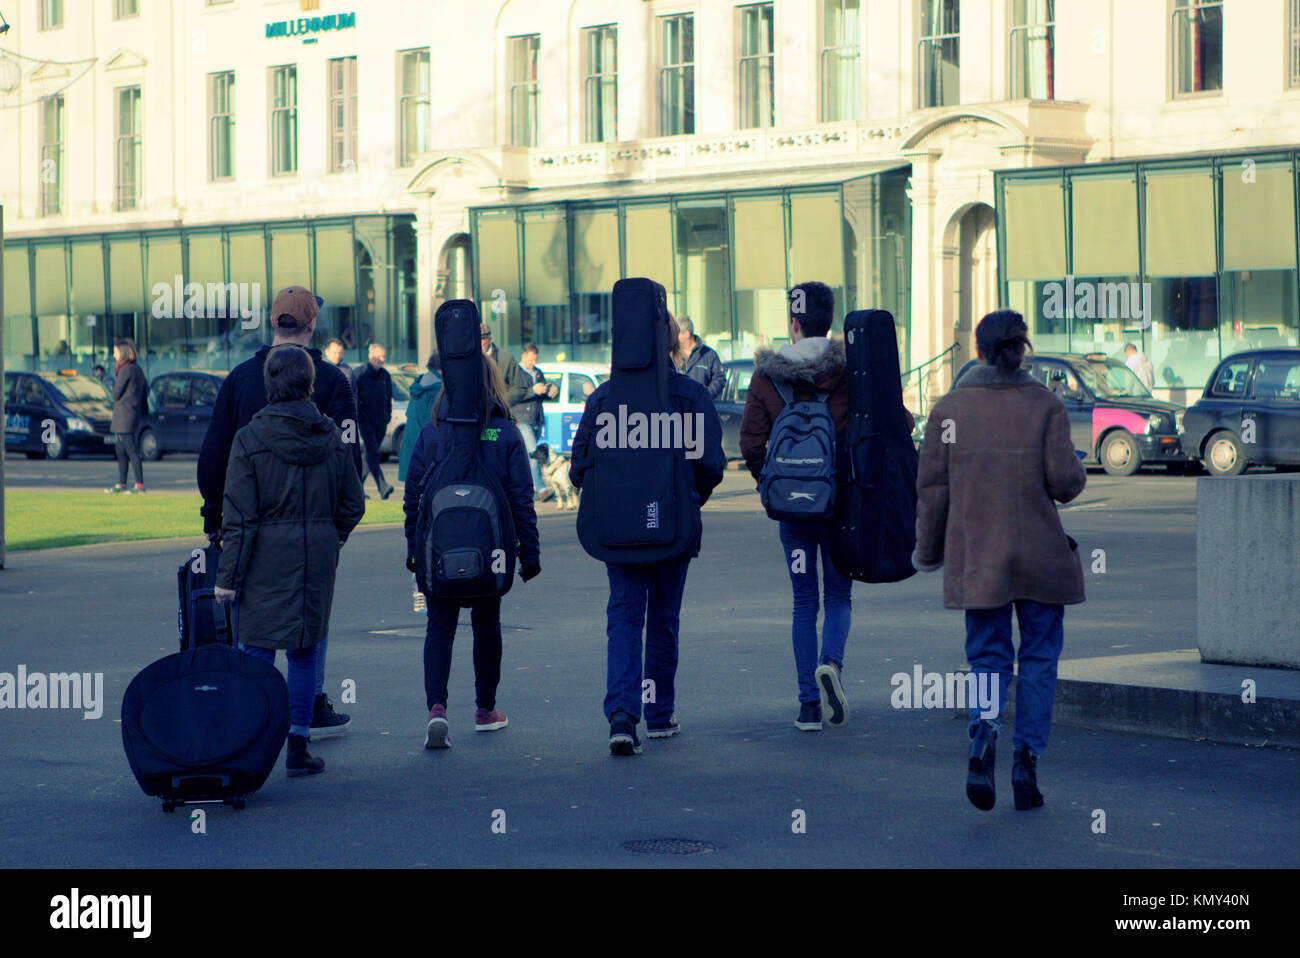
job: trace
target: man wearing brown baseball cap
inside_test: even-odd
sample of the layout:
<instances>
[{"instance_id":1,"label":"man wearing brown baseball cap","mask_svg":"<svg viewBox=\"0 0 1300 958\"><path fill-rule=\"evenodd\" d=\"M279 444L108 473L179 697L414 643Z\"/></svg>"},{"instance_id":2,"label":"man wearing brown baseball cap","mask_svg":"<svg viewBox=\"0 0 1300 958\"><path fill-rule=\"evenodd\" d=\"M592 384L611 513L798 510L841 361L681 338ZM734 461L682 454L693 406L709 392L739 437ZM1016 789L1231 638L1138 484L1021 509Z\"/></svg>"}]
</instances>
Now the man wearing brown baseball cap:
<instances>
[{"instance_id":1,"label":"man wearing brown baseball cap","mask_svg":"<svg viewBox=\"0 0 1300 958\"><path fill-rule=\"evenodd\" d=\"M318 349L309 348L322 301L303 286L289 286L276 293L269 316L274 341L234 368L220 386L198 461L198 486L203 499L204 532L219 543L226 473L235 433L252 420L253 416L268 404L264 373L265 360L272 347L290 344L306 349L317 371L311 401L340 428L343 441L350 441L352 461L360 476L362 469L356 400L346 374L323 358ZM344 732L350 724L349 716L335 711L323 689L327 637L318 644L316 690L310 736L317 739Z\"/></svg>"}]
</instances>

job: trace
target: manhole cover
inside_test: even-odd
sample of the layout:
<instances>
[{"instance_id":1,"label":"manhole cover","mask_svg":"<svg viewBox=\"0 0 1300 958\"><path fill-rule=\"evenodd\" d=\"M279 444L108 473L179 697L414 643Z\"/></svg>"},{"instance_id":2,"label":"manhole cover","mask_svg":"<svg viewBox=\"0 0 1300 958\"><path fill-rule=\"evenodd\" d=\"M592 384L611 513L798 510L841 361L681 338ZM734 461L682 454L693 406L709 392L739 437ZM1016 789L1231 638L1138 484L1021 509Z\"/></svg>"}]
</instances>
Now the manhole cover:
<instances>
[{"instance_id":1,"label":"manhole cover","mask_svg":"<svg viewBox=\"0 0 1300 958\"><path fill-rule=\"evenodd\" d=\"M633 853L655 854L684 855L703 853L709 853L719 850L721 846L708 841L674 838L670 839L659 839L637 840L624 842L622 848Z\"/></svg>"}]
</instances>

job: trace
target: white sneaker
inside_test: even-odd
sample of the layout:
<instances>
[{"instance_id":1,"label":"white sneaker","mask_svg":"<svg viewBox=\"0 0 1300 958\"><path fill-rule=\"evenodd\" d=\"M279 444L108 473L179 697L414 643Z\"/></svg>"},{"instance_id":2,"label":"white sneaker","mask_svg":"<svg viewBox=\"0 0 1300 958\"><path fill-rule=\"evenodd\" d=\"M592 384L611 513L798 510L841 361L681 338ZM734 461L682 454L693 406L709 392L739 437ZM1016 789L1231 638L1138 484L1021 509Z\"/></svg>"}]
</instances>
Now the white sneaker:
<instances>
[{"instance_id":1,"label":"white sneaker","mask_svg":"<svg viewBox=\"0 0 1300 958\"><path fill-rule=\"evenodd\" d=\"M841 728L848 722L849 708L842 686L839 666L833 663L819 665L815 672L815 679L820 692L823 716L832 728Z\"/></svg>"}]
</instances>

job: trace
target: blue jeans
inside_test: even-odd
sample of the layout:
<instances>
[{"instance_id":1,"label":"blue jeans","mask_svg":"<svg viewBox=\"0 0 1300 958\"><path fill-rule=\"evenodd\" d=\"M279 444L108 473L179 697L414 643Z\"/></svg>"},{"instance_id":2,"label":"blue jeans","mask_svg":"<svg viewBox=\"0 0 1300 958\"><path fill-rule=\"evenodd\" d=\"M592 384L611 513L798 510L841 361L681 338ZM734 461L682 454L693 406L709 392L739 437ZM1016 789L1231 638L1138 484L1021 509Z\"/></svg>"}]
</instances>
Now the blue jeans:
<instances>
[{"instance_id":1,"label":"blue jeans","mask_svg":"<svg viewBox=\"0 0 1300 958\"><path fill-rule=\"evenodd\" d=\"M818 652L817 621L819 610L819 588L817 556L820 549L823 576L825 613L821 642L821 658L831 660L842 666L851 619L851 580L840 574L831 563L829 550L832 528L829 522L784 522L780 524L780 539L785 552L793 590L792 638L798 683L799 702L820 702L820 694L815 681L815 671L819 663ZM795 556L796 550L801 550L802 556Z\"/></svg>"},{"instance_id":2,"label":"blue jeans","mask_svg":"<svg viewBox=\"0 0 1300 958\"><path fill-rule=\"evenodd\" d=\"M607 610L607 691L604 701L604 713L608 720L618 711L626 712L636 721L640 720L643 695L642 676L643 643L641 629L645 626L644 659L646 678L652 682L653 700L645 703L646 722L666 722L673 714L675 699L675 675L678 662L678 638L680 610L689 561L683 558L656 564L607 564L610 592Z\"/></svg>"},{"instance_id":3,"label":"blue jeans","mask_svg":"<svg viewBox=\"0 0 1300 958\"><path fill-rule=\"evenodd\" d=\"M290 709L290 734L306 737L310 735L319 644L307 648L286 650L288 666L288 686ZM276 657L275 650L241 645L242 650L274 666Z\"/></svg>"},{"instance_id":4,"label":"blue jeans","mask_svg":"<svg viewBox=\"0 0 1300 958\"><path fill-rule=\"evenodd\" d=\"M532 457L537 445L537 434L534 426L526 423L516 423L521 435L529 461L534 491L539 492L546 487L538 461Z\"/></svg>"},{"instance_id":5,"label":"blue jeans","mask_svg":"<svg viewBox=\"0 0 1300 958\"><path fill-rule=\"evenodd\" d=\"M998 717L987 719L996 729L1001 727L999 718L1004 712L1016 657L1012 642L1011 610L1015 606L1020 632L1019 662L1013 744L1016 749L1026 746L1033 755L1040 755L1046 746L1050 729L1058 662L1063 646L1063 605L1019 600L996 609L966 610L966 657L979 685L979 673L996 673L998 677ZM980 720L980 707L977 702L970 710L970 729L972 733Z\"/></svg>"}]
</instances>

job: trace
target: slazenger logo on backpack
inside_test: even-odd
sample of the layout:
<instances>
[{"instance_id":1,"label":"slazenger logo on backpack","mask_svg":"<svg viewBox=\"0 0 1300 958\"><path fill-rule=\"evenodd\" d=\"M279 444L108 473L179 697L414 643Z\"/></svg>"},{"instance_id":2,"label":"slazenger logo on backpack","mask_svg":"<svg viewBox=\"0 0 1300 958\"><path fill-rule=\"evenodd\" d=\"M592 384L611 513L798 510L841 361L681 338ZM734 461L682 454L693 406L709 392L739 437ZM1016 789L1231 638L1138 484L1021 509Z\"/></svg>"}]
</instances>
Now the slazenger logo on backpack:
<instances>
[{"instance_id":1,"label":"slazenger logo on backpack","mask_svg":"<svg viewBox=\"0 0 1300 958\"><path fill-rule=\"evenodd\" d=\"M809 501L815 501L815 495L811 493L791 491L788 497L790 500L801 499L805 499Z\"/></svg>"}]
</instances>

